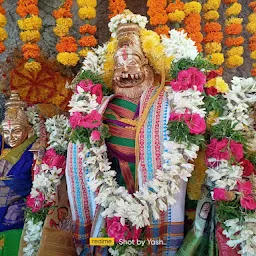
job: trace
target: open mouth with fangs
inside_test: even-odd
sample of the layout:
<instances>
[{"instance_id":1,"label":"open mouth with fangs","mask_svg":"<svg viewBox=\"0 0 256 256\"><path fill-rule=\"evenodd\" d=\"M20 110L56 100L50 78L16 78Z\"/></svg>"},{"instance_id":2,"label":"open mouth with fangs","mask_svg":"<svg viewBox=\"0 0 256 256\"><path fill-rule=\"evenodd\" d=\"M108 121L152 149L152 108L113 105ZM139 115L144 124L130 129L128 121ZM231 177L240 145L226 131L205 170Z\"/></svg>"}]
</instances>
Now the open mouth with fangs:
<instances>
[{"instance_id":1,"label":"open mouth with fangs","mask_svg":"<svg viewBox=\"0 0 256 256\"><path fill-rule=\"evenodd\" d=\"M135 74L123 73L119 74L121 75L116 75L114 78L115 83L120 87L127 87L125 88L133 87L138 84L142 83L144 79L144 76L142 72L140 73Z\"/></svg>"}]
</instances>

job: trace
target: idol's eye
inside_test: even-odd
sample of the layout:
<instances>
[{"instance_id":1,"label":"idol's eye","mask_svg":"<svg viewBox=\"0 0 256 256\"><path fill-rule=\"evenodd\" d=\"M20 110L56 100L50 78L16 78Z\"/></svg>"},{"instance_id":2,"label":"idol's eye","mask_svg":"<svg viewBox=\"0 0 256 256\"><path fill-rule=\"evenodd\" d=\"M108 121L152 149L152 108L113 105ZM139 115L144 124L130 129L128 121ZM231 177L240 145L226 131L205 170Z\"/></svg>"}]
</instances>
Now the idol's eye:
<instances>
[{"instance_id":1,"label":"idol's eye","mask_svg":"<svg viewBox=\"0 0 256 256\"><path fill-rule=\"evenodd\" d=\"M131 61L130 60L129 65L135 65L137 63L135 61Z\"/></svg>"}]
</instances>

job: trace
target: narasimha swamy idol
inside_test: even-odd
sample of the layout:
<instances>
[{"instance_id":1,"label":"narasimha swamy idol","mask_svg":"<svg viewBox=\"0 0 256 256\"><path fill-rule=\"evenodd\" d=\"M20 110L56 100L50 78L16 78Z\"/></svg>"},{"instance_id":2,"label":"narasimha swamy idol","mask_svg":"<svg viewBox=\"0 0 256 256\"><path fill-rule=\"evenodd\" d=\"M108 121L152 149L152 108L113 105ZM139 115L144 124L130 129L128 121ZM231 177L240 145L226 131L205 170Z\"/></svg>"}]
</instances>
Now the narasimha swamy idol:
<instances>
[{"instance_id":1,"label":"narasimha swamy idol","mask_svg":"<svg viewBox=\"0 0 256 256\"><path fill-rule=\"evenodd\" d=\"M190 76L195 74L197 78L196 85L188 84L183 88L179 88L178 81L175 90L165 86L165 76L169 74L171 62L174 58L168 49L178 58L196 58L198 53L193 42L182 33L173 30L174 36L184 44L179 53L174 50L179 48L167 38L163 40L155 33L142 28L146 25L145 17L126 12L113 18L110 24L110 29L115 38L106 45L98 48L95 53L89 53L85 60L82 70L74 81L74 94L70 102L70 123L73 130L68 150L66 173L68 192L74 226L74 238L78 255L141 255L174 255L182 243L184 233L184 209L186 189L186 181L193 169L192 161L196 157L199 146L193 143L188 144L181 139L175 140L177 132L171 137L169 129L171 119L173 127L178 124L181 116L186 114L187 126L192 136L204 133L205 129L204 112L201 108L202 102L202 89L205 82L205 75L198 69L189 67L185 74ZM110 247L98 246L89 238L110 237L114 240ZM112 86L113 94L108 94L106 84ZM187 101L190 97L194 101Z\"/></svg>"},{"instance_id":2,"label":"narasimha swamy idol","mask_svg":"<svg viewBox=\"0 0 256 256\"><path fill-rule=\"evenodd\" d=\"M36 135L33 135L33 130L28 121L25 111L25 103L21 101L17 92L12 91L9 101L6 104L6 108L5 117L1 124L1 139L0 143L1 147L0 164L0 238L1 240L0 255L17 255L19 247L20 239L24 222L24 218L25 198L30 192L32 184L32 176L31 172L33 161L33 153L29 151L36 139Z\"/></svg>"}]
</instances>

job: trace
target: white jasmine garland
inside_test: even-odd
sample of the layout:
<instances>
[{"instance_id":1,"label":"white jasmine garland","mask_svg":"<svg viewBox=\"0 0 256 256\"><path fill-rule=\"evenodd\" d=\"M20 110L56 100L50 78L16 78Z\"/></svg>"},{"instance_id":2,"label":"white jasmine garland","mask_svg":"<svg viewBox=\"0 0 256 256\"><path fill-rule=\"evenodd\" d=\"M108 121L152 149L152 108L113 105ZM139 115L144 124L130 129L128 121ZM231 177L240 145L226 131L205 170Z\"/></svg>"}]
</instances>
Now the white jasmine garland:
<instances>
[{"instance_id":1,"label":"white jasmine garland","mask_svg":"<svg viewBox=\"0 0 256 256\"><path fill-rule=\"evenodd\" d=\"M162 44L164 45L165 49L165 53L168 57L172 56L174 57L173 62L177 62L182 58L194 60L197 56L199 54L196 46L194 41L187 37L187 33L184 33L184 31L178 31L174 29L173 29L169 31L170 37L171 38L167 38L167 37L162 35Z\"/></svg>"},{"instance_id":2,"label":"white jasmine garland","mask_svg":"<svg viewBox=\"0 0 256 256\"><path fill-rule=\"evenodd\" d=\"M40 134L40 118L38 112L37 112L35 107L34 106L32 107L28 107L26 111L26 114L28 118L29 123L33 126L33 129L35 133L39 138Z\"/></svg>"}]
</instances>

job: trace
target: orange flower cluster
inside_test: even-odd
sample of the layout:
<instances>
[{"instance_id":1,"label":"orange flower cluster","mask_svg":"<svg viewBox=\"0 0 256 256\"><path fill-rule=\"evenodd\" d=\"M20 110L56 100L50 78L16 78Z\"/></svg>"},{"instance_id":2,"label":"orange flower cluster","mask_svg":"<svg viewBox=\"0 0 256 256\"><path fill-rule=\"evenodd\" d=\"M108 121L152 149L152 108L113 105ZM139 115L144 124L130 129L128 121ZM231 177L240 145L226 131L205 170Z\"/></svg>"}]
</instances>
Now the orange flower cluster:
<instances>
[{"instance_id":1,"label":"orange flower cluster","mask_svg":"<svg viewBox=\"0 0 256 256\"><path fill-rule=\"evenodd\" d=\"M251 71L251 75L255 77L256 77L256 1L254 0L249 3L249 7L252 9L252 13L249 15L248 19L249 21L246 28L247 28L248 33L252 34L252 35L249 39L249 45L250 55L254 62L253 62Z\"/></svg>"},{"instance_id":2,"label":"orange flower cluster","mask_svg":"<svg viewBox=\"0 0 256 256\"><path fill-rule=\"evenodd\" d=\"M195 44L199 52L202 52L202 46L201 44L203 40L203 35L201 32L201 15L200 17L201 8L194 11L196 9L192 8L191 7L191 11L188 7L188 11L186 11L186 4L185 6L185 11L186 15L184 21L184 28L190 38L194 41L195 41ZM186 3L187 5L190 4L192 5L193 3L198 5L201 3L194 1L190 1L192 2Z\"/></svg>"},{"instance_id":3,"label":"orange flower cluster","mask_svg":"<svg viewBox=\"0 0 256 256\"><path fill-rule=\"evenodd\" d=\"M157 27L155 30L156 33L163 33L167 35L168 35L167 26L166 24L168 20L168 17L166 9L167 5L167 0L157 0L159 1L152 0L148 0L147 3L148 10L147 13L149 15L150 19L150 24ZM164 27L162 26L165 25Z\"/></svg>"},{"instance_id":4,"label":"orange flower cluster","mask_svg":"<svg viewBox=\"0 0 256 256\"><path fill-rule=\"evenodd\" d=\"M225 32L227 36L225 40L225 45L229 48L226 53L225 63L226 67L230 68L234 68L238 67L242 65L244 61L242 56L244 51L242 44L244 43L244 39L241 35L243 28L241 24L243 20L239 18L239 14L242 10L242 6L238 1L224 0L224 2L227 6L225 13L227 17L225 28ZM238 20L239 22L236 21Z\"/></svg>"},{"instance_id":5,"label":"orange flower cluster","mask_svg":"<svg viewBox=\"0 0 256 256\"><path fill-rule=\"evenodd\" d=\"M175 1L170 1L169 5L167 6L166 10L168 14L168 18L170 22L175 24L175 27L180 27L180 25L183 21L185 17L184 7L184 3L182 1L178 0L173 0Z\"/></svg>"},{"instance_id":6,"label":"orange flower cluster","mask_svg":"<svg viewBox=\"0 0 256 256\"><path fill-rule=\"evenodd\" d=\"M16 11L22 18L24 18L28 15L37 15L39 14L39 10L37 4L38 6L38 0L31 0L27 1L19 0L18 3L18 5Z\"/></svg>"},{"instance_id":7,"label":"orange flower cluster","mask_svg":"<svg viewBox=\"0 0 256 256\"><path fill-rule=\"evenodd\" d=\"M124 13L122 12L125 10L126 6L126 4L124 0L109 0L108 11L109 9L109 16L108 14L109 19L110 19L118 14Z\"/></svg>"},{"instance_id":8,"label":"orange flower cluster","mask_svg":"<svg viewBox=\"0 0 256 256\"><path fill-rule=\"evenodd\" d=\"M6 49L6 48L3 42L4 41L6 40L8 36L6 30L4 28L7 22L7 20L5 16L6 13L4 8L1 6L4 1L2 0L0 0L0 54L4 52Z\"/></svg>"},{"instance_id":9,"label":"orange flower cluster","mask_svg":"<svg viewBox=\"0 0 256 256\"><path fill-rule=\"evenodd\" d=\"M56 25L54 29L53 30L56 35L60 37L59 41L56 45L56 49L58 52L57 57L57 61L62 64L66 66L75 66L79 60L79 57L77 53L76 53L78 48L77 43L75 38L71 36L69 36L69 30L72 25L73 25L71 9L73 4L72 0L65 0L64 2L58 9L53 11L53 15L56 19Z\"/></svg>"},{"instance_id":10,"label":"orange flower cluster","mask_svg":"<svg viewBox=\"0 0 256 256\"><path fill-rule=\"evenodd\" d=\"M81 26L80 25L79 32L84 35L78 41L79 45L84 48L79 52L80 57L85 57L90 50L91 47L93 47L97 46L98 42L94 35L95 35L96 31L97 31L97 27L89 24L90 20L94 19L96 15L96 11L97 1L95 0L77 0L77 3L80 9L79 9L78 13L80 18L86 22L87 23ZM111 6L113 6L113 2L109 4L111 4Z\"/></svg>"},{"instance_id":11,"label":"orange flower cluster","mask_svg":"<svg viewBox=\"0 0 256 256\"><path fill-rule=\"evenodd\" d=\"M56 18L54 19L63 18L72 18L71 8L72 6L72 0L66 0L64 4L57 10L54 10L53 12L53 16Z\"/></svg>"},{"instance_id":12,"label":"orange flower cluster","mask_svg":"<svg viewBox=\"0 0 256 256\"><path fill-rule=\"evenodd\" d=\"M31 72L37 72L41 70L41 64L37 60L40 56L40 47L36 44L40 39L40 35L39 31L42 25L42 19L38 16L39 12L38 6L38 0L18 0L16 12L22 18L17 22L19 27L21 30L20 37L24 44L22 47L22 52L24 57L27 61L25 64L25 69Z\"/></svg>"},{"instance_id":13,"label":"orange flower cluster","mask_svg":"<svg viewBox=\"0 0 256 256\"><path fill-rule=\"evenodd\" d=\"M166 25L160 25L154 29L155 32L160 35L162 34L163 35L169 36L169 34L170 28Z\"/></svg>"}]
</instances>

